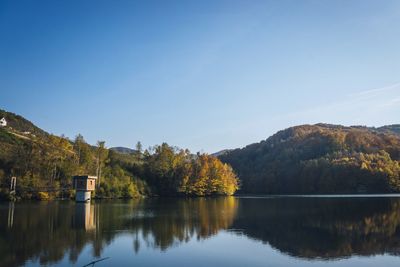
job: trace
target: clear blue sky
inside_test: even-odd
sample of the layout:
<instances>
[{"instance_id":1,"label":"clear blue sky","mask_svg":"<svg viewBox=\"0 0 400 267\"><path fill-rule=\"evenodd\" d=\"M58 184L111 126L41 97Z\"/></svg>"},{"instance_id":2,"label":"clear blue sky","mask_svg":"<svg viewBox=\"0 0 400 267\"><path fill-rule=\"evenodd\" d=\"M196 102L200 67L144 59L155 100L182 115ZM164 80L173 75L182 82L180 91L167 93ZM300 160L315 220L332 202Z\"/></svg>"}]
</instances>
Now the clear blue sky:
<instances>
[{"instance_id":1,"label":"clear blue sky","mask_svg":"<svg viewBox=\"0 0 400 267\"><path fill-rule=\"evenodd\" d=\"M134 146L139 139L146 146L165 142L195 151L213 152L226 148L235 148L264 139L277 131L297 124L322 122L339 124L380 126L400 122L400 1L369 1L365 0L305 1L202 0L176 1L169 0L151 1L66 1L8 1L0 0L0 108L23 115L44 129L55 134L64 134L72 138L79 132L91 143L104 139L108 146Z\"/></svg>"}]
</instances>

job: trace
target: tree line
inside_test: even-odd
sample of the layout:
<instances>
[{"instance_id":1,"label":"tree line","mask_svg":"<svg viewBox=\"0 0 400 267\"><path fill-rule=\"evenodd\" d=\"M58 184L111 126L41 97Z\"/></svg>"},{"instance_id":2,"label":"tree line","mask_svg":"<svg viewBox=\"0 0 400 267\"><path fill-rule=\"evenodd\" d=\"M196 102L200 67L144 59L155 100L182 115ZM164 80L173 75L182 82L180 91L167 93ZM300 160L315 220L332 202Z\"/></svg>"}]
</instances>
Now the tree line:
<instances>
[{"instance_id":1,"label":"tree line","mask_svg":"<svg viewBox=\"0 0 400 267\"><path fill-rule=\"evenodd\" d=\"M97 185L95 196L101 198L131 198L143 196L195 196L218 195L232 195L238 188L238 180L231 167L212 156L205 154L191 154L189 150L176 148L164 143L150 148L143 151L141 143L137 144L133 153L125 154L108 149L104 141L97 142L96 146L89 145L79 133L72 141L65 137L60 137L52 135L33 137L29 140L17 137L1 128L0 135L0 145L3 149L3 153L0 152L0 194L5 197L7 191L6 187L10 176L18 177L17 196L26 199L34 198L43 199L48 199L56 197L73 197L74 192L71 188L73 176L89 174L98 176Z\"/></svg>"}]
</instances>

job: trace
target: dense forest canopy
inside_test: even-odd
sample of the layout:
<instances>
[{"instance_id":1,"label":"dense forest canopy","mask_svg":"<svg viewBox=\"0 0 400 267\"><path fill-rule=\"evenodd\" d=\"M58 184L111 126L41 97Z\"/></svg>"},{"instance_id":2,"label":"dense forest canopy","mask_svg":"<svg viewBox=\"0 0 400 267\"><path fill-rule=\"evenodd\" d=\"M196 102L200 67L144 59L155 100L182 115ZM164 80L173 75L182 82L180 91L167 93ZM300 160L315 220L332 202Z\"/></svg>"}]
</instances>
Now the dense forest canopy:
<instances>
[{"instance_id":1,"label":"dense forest canopy","mask_svg":"<svg viewBox=\"0 0 400 267\"><path fill-rule=\"evenodd\" d=\"M229 151L219 156L222 161L231 165L241 180L242 185L241 192L250 193L268 193L272 194L291 193L377 193L400 192L400 137L396 132L400 126L395 125L378 128L371 128L360 126L348 127L324 124L304 125L290 128L279 132L264 141L246 146L245 148Z\"/></svg>"},{"instance_id":2,"label":"dense forest canopy","mask_svg":"<svg viewBox=\"0 0 400 267\"><path fill-rule=\"evenodd\" d=\"M5 127L0 127L0 195L7 196L9 181L11 176L16 176L18 180L17 195L23 198L33 198L46 199L58 196L72 196L73 192L71 188L72 176L76 175L93 174L98 176L96 196L104 198L129 198L150 195L166 195L170 196L183 195L197 196L214 195L232 195L238 188L238 180L230 166L223 164L218 158L205 154L191 155L190 151L172 147L165 143L143 151L139 141L135 149L120 151L106 148L105 142L100 141L94 146L89 145L84 139L82 135L77 135L74 140L49 134L45 132L23 118L14 114L1 111L3 117L11 122Z\"/></svg>"},{"instance_id":3,"label":"dense forest canopy","mask_svg":"<svg viewBox=\"0 0 400 267\"><path fill-rule=\"evenodd\" d=\"M377 128L362 126L343 127L338 125L322 124L297 126L280 131L264 141L238 149L222 151L213 155L201 154L193 154L186 150L171 146L166 143L143 150L141 143L130 149L119 147L107 149L105 143L100 141L94 146L88 144L81 135L77 135L74 140L49 134L20 116L0 110L0 117L5 117L9 123L6 127L0 127L0 195L6 195L10 177L18 176L18 196L25 198L34 198L45 199L57 196L72 196L71 184L73 175L90 174L99 176L96 196L104 198L129 198L149 195L178 196L232 195L239 189L243 193L293 194L300 193L381 193L400 192L400 125L390 125ZM45 188L55 189L58 193L47 194Z\"/></svg>"}]
</instances>

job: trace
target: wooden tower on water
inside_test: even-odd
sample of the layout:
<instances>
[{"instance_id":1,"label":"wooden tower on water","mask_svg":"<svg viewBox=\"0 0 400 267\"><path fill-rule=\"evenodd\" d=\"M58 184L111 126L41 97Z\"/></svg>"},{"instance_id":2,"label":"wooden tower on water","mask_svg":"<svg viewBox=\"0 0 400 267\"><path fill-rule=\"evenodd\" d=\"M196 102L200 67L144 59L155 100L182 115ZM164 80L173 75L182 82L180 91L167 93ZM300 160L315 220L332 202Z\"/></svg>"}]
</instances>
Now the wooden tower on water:
<instances>
[{"instance_id":1,"label":"wooden tower on water","mask_svg":"<svg viewBox=\"0 0 400 267\"><path fill-rule=\"evenodd\" d=\"M94 176L82 175L84 176L74 176L73 179L73 187L76 191L76 202L86 202L91 200L91 192L95 190L95 183L97 178L98 177Z\"/></svg>"}]
</instances>

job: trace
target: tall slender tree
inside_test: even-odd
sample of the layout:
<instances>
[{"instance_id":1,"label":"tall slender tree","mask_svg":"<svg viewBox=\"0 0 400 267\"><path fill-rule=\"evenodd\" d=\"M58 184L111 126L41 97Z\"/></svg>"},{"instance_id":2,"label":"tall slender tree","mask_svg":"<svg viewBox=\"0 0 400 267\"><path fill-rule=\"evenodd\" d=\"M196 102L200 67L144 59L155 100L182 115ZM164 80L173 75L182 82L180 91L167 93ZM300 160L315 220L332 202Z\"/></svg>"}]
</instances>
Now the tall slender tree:
<instances>
[{"instance_id":1,"label":"tall slender tree","mask_svg":"<svg viewBox=\"0 0 400 267\"><path fill-rule=\"evenodd\" d=\"M105 141L98 141L97 144L97 151L96 168L96 172L98 179L98 186L99 188L101 183L101 179L102 167L103 167L108 156L108 151L105 147Z\"/></svg>"}]
</instances>

